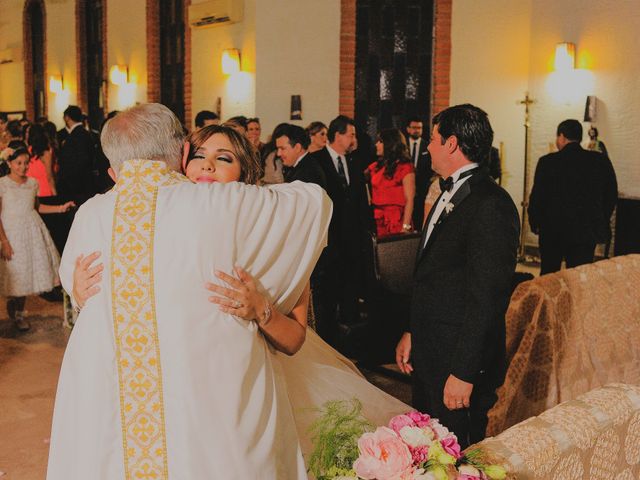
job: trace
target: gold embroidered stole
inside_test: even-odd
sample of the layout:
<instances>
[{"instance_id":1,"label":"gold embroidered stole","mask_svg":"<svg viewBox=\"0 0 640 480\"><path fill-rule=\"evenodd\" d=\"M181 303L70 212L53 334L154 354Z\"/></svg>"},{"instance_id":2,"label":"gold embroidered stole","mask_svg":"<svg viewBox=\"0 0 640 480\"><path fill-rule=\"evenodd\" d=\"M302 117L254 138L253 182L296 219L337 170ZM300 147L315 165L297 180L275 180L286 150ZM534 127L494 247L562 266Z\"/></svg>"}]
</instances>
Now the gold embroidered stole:
<instances>
[{"instance_id":1,"label":"gold embroidered stole","mask_svg":"<svg viewBox=\"0 0 640 480\"><path fill-rule=\"evenodd\" d=\"M118 367L121 421L123 439L125 478L139 480L168 480L168 475L162 377L156 316L153 268L154 230L157 193L159 187L188 181L185 177L169 170L164 162L133 160L123 163L114 190L117 194L112 231L111 266L112 311L116 344L116 359Z\"/></svg>"}]
</instances>

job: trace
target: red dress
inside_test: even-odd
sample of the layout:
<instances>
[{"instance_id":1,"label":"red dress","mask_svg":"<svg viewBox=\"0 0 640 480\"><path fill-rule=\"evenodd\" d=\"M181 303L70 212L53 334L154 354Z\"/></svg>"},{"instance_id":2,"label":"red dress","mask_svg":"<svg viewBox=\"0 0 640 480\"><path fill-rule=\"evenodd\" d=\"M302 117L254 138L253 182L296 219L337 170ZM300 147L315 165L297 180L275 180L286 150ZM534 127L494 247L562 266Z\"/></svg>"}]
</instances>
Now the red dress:
<instances>
[{"instance_id":1,"label":"red dress","mask_svg":"<svg viewBox=\"0 0 640 480\"><path fill-rule=\"evenodd\" d=\"M372 201L374 209L374 216L376 223L378 237L403 232L402 223L403 213L406 202L403 185L403 180L406 175L414 173L414 166L409 162L398 164L392 178L388 178L384 174L386 167L376 170L377 163L373 162L367 169L371 176L372 192Z\"/></svg>"},{"instance_id":2,"label":"red dress","mask_svg":"<svg viewBox=\"0 0 640 480\"><path fill-rule=\"evenodd\" d=\"M33 178L38 181L39 188L38 193L38 197L43 197L52 196L53 192L48 182L47 178L45 165L42 161L37 155L31 158L27 172L27 176Z\"/></svg>"}]
</instances>

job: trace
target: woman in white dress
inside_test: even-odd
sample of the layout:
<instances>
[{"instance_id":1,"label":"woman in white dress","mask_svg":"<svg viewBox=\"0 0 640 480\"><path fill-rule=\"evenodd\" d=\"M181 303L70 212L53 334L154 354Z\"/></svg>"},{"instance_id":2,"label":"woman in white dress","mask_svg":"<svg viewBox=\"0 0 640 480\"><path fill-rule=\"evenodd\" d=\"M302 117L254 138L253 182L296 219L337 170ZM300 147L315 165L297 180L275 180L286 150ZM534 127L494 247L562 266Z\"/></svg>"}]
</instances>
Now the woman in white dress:
<instances>
[{"instance_id":1,"label":"woman in white dress","mask_svg":"<svg viewBox=\"0 0 640 480\"><path fill-rule=\"evenodd\" d=\"M276 309L259 291L256 280L243 269L236 267L235 276L217 271L218 278L227 284L227 288L208 283L205 287L213 294L208 298L224 312L255 323L272 349L275 359L273 365L278 381L284 383L292 409L303 454L306 458L312 449L308 428L318 415L317 408L330 400L350 400L357 397L362 402L364 415L374 424L386 424L392 416L406 412L410 407L370 384L350 361L323 341L313 330L306 328L310 294L308 284L292 311L285 314ZM229 142L233 137L225 135L225 127L210 126L193 133L189 138L190 145L189 154L183 160L183 171L192 182L201 183L242 181L255 184L256 178L246 172L254 169L244 161L249 154L241 143ZM74 274L73 298L81 308L87 299L99 292L103 268L102 264L93 265L101 253L96 252L77 260Z\"/></svg>"},{"instance_id":2,"label":"woman in white dress","mask_svg":"<svg viewBox=\"0 0 640 480\"><path fill-rule=\"evenodd\" d=\"M38 191L38 182L33 178L27 176L30 158L26 145L20 141L12 141L2 154L10 169L10 173L0 179L0 257L0 294L7 297L7 310L9 317L20 331L24 331L30 328L29 324L24 318L24 309L26 296L48 292L59 283L57 271L60 259L55 246L44 223L38 213L62 213L73 207L73 202L68 202L62 205L40 205L37 199Z\"/></svg>"}]
</instances>

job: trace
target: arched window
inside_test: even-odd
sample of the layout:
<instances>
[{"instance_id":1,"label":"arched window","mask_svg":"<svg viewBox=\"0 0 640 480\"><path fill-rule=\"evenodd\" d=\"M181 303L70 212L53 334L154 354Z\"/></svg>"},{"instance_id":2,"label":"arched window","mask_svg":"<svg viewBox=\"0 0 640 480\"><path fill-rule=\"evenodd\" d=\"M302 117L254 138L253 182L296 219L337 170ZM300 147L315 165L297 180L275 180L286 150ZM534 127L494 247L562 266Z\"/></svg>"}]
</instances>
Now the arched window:
<instances>
[{"instance_id":1,"label":"arched window","mask_svg":"<svg viewBox=\"0 0 640 480\"><path fill-rule=\"evenodd\" d=\"M27 0L24 5L23 16L24 65L25 77L25 105L28 117L33 120L41 116L45 116L47 112L46 95L46 73L45 69L46 61L46 50L45 45L46 29L45 5L43 0Z\"/></svg>"},{"instance_id":2,"label":"arched window","mask_svg":"<svg viewBox=\"0 0 640 480\"><path fill-rule=\"evenodd\" d=\"M377 132L385 128L402 127L407 117L417 116L424 120L424 125L430 125L431 109L432 36L434 21L434 0L358 0L356 5L355 116L357 123L366 125L368 133L374 138Z\"/></svg>"},{"instance_id":3,"label":"arched window","mask_svg":"<svg viewBox=\"0 0 640 480\"><path fill-rule=\"evenodd\" d=\"M183 123L187 124L190 120L190 106L185 100L186 94L190 89L190 68L189 64L190 32L185 20L187 10L190 0L147 0L147 11L148 84L148 101L159 102L170 108Z\"/></svg>"},{"instance_id":4,"label":"arched window","mask_svg":"<svg viewBox=\"0 0 640 480\"><path fill-rule=\"evenodd\" d=\"M78 51L78 100L81 108L88 116L92 128L99 129L105 115L107 93L106 28L106 0L77 0L76 7L76 39Z\"/></svg>"}]
</instances>

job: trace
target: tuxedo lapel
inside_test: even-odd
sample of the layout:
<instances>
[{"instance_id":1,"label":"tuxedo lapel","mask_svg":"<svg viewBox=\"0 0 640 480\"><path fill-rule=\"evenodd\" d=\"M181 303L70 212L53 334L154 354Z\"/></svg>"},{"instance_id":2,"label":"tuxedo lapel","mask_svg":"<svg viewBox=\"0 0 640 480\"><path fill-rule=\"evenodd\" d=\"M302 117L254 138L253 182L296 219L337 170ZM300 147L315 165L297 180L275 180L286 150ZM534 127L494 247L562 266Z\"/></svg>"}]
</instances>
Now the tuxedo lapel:
<instances>
[{"instance_id":1,"label":"tuxedo lapel","mask_svg":"<svg viewBox=\"0 0 640 480\"><path fill-rule=\"evenodd\" d=\"M429 214L424 226L416 267L422 259L444 225L451 216L456 214L456 209L470 194L472 190L472 186L487 174L484 170L480 170L469 178L466 182L462 184L450 200L446 208L442 212L431 233L425 245L425 239L427 230L435 210L435 205L437 205L442 195L438 198Z\"/></svg>"}]
</instances>

